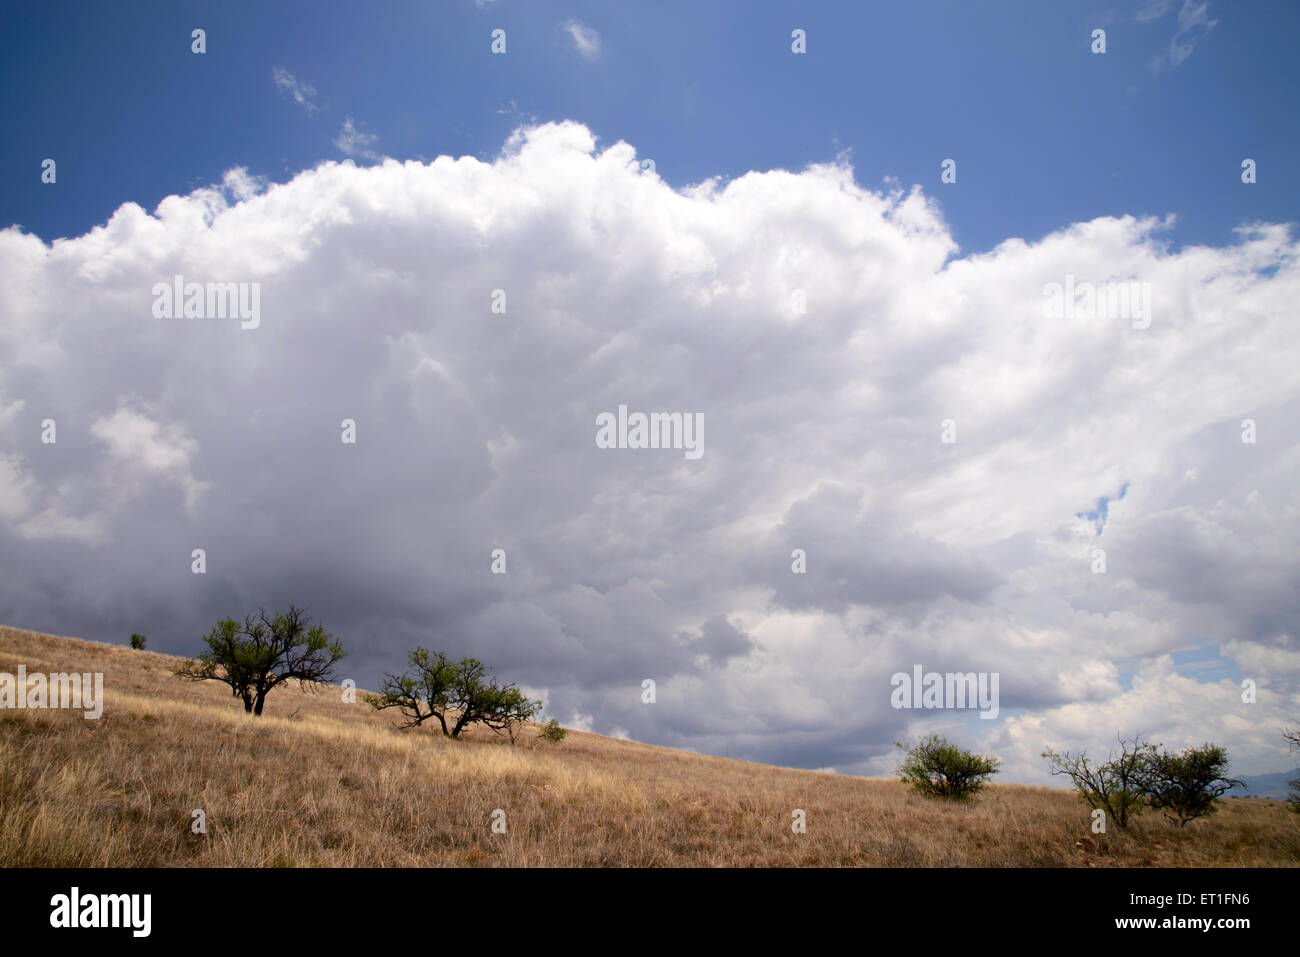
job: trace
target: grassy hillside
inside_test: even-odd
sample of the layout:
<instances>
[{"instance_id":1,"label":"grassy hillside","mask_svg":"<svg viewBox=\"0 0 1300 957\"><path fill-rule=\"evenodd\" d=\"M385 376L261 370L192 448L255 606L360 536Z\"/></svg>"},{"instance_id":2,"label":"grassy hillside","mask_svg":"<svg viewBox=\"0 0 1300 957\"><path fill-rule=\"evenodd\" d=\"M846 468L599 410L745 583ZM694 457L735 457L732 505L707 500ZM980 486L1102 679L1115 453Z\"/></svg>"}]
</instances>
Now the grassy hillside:
<instances>
[{"instance_id":1,"label":"grassy hillside","mask_svg":"<svg viewBox=\"0 0 1300 957\"><path fill-rule=\"evenodd\" d=\"M1300 817L1275 800L1225 801L1219 814L1180 831L1150 814L1128 835L1091 836L1086 809L1070 791L997 784L967 807L914 797L899 782L776 768L571 732L563 743L542 743L530 729L517 746L482 729L455 743L423 730L399 731L395 716L344 702L338 688L315 695L286 687L271 693L263 718L250 717L222 685L183 683L171 675L176 657L0 627L0 670L104 672L105 715L93 722L72 711L0 710L0 866L608 865L653 866L1300 866ZM791 813L798 807L807 813L807 834L792 834ZM207 812L207 836L190 832L194 809ZM506 811L506 834L491 833L493 810Z\"/></svg>"}]
</instances>

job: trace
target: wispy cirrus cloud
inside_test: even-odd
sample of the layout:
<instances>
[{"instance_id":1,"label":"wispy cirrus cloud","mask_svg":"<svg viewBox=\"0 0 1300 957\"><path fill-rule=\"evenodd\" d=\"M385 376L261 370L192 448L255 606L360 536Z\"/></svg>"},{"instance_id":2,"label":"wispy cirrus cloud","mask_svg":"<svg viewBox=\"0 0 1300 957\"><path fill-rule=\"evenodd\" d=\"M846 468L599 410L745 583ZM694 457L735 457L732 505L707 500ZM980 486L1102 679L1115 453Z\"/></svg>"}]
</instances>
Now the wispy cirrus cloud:
<instances>
[{"instance_id":1,"label":"wispy cirrus cloud","mask_svg":"<svg viewBox=\"0 0 1300 957\"><path fill-rule=\"evenodd\" d=\"M1150 65L1153 71L1158 72L1164 69L1178 67L1192 55L1199 40L1217 25L1218 21L1209 17L1208 0L1185 0L1177 16L1177 30L1170 41L1168 50L1162 52L1153 58ZM1141 23L1152 22L1167 13L1171 5L1170 0L1154 0L1139 11L1136 20Z\"/></svg>"},{"instance_id":2,"label":"wispy cirrus cloud","mask_svg":"<svg viewBox=\"0 0 1300 957\"><path fill-rule=\"evenodd\" d=\"M352 117L348 116L345 120L340 132L333 142L338 149L349 157L371 161L375 161L380 158L379 153L372 148L378 141L378 135L358 130Z\"/></svg>"},{"instance_id":3,"label":"wispy cirrus cloud","mask_svg":"<svg viewBox=\"0 0 1300 957\"><path fill-rule=\"evenodd\" d=\"M312 100L317 94L316 88L310 83L300 80L287 70L282 67L276 66L272 72L273 82L282 95L302 106L309 115L319 110L319 106Z\"/></svg>"},{"instance_id":4,"label":"wispy cirrus cloud","mask_svg":"<svg viewBox=\"0 0 1300 957\"><path fill-rule=\"evenodd\" d=\"M1139 23L1149 23L1166 15L1172 7L1173 0L1148 0L1138 11L1134 18Z\"/></svg>"},{"instance_id":5,"label":"wispy cirrus cloud","mask_svg":"<svg viewBox=\"0 0 1300 957\"><path fill-rule=\"evenodd\" d=\"M569 35L578 53L586 59L593 59L599 54L601 47L601 39L599 33L594 29L579 21L570 19L562 27Z\"/></svg>"}]
</instances>

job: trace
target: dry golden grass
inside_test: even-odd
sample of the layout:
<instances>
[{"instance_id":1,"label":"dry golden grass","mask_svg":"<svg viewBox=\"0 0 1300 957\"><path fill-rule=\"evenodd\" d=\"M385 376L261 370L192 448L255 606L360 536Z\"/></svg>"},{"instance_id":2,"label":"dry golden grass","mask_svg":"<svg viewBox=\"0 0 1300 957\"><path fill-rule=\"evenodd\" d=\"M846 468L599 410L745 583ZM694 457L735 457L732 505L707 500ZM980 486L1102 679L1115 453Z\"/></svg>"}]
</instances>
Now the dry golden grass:
<instances>
[{"instance_id":1,"label":"dry golden grass","mask_svg":"<svg viewBox=\"0 0 1300 957\"><path fill-rule=\"evenodd\" d=\"M572 732L559 744L544 743L528 730L516 747L482 729L455 743L425 730L398 731L394 716L344 701L337 687L311 695L288 687L273 692L261 719L247 715L222 684L185 684L171 674L175 657L0 627L0 671L91 671L105 674L105 709L100 721L87 721L76 711L0 711L0 866L607 866L1297 866L1300 862L1300 817L1275 800L1227 800L1217 816L1181 829L1148 815L1127 835L1091 836L1087 810L1070 791L996 784L968 806L915 797L897 781L846 777L758 765ZM507 833L492 834L489 818L498 807L507 812ZM790 825L795 807L807 811L807 834L794 834ZM207 813L207 835L190 832L195 808Z\"/></svg>"}]
</instances>

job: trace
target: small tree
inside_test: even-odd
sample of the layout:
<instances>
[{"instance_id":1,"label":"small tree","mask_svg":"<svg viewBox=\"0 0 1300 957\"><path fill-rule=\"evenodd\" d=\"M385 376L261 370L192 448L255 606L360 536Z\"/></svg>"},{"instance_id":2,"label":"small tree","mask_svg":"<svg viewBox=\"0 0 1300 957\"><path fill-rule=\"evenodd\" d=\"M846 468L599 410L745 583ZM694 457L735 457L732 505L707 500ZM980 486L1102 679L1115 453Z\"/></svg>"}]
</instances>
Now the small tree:
<instances>
[{"instance_id":1,"label":"small tree","mask_svg":"<svg viewBox=\"0 0 1300 957\"><path fill-rule=\"evenodd\" d=\"M537 713L540 709L540 702L529 701L520 691L507 705L503 714L503 725L508 734L511 745L514 745L521 730Z\"/></svg>"},{"instance_id":2,"label":"small tree","mask_svg":"<svg viewBox=\"0 0 1300 957\"><path fill-rule=\"evenodd\" d=\"M209 648L196 659L184 662L173 672L180 678L193 681L216 680L231 686L233 696L242 698L246 712L261 716L266 696L274 687L296 678L304 691L311 684L327 682L333 677L333 669L346 654L339 643L319 624L309 625L305 609L291 605L286 613L269 616L262 610L240 622L230 618L220 621L204 639Z\"/></svg>"},{"instance_id":3,"label":"small tree","mask_svg":"<svg viewBox=\"0 0 1300 957\"><path fill-rule=\"evenodd\" d=\"M937 734L932 734L909 749L896 741L896 746L905 751L905 756L897 771L901 779L919 793L956 800L967 800L983 788L988 778L997 773L1000 767L1000 761L960 749Z\"/></svg>"},{"instance_id":4,"label":"small tree","mask_svg":"<svg viewBox=\"0 0 1300 957\"><path fill-rule=\"evenodd\" d=\"M385 675L380 695L367 695L366 700L376 711L396 707L407 719L403 727L415 727L435 717L445 737L456 738L471 724L482 723L496 732L508 731L513 744L519 727L534 716L540 708L540 702L529 701L515 685L502 683L487 673L486 665L476 659L467 657L453 664L444 653L418 648L410 653L410 669L403 675Z\"/></svg>"},{"instance_id":5,"label":"small tree","mask_svg":"<svg viewBox=\"0 0 1300 957\"><path fill-rule=\"evenodd\" d=\"M1142 791L1153 808L1165 811L1183 827L1193 819L1216 812L1216 799L1233 788L1244 786L1241 781L1226 777L1229 763L1226 748L1205 743L1201 747L1186 749L1179 754L1161 753L1152 756L1143 772Z\"/></svg>"},{"instance_id":6,"label":"small tree","mask_svg":"<svg viewBox=\"0 0 1300 957\"><path fill-rule=\"evenodd\" d=\"M133 633L130 637L130 648L137 650L145 650L147 642L147 637L137 633Z\"/></svg>"},{"instance_id":7,"label":"small tree","mask_svg":"<svg viewBox=\"0 0 1300 957\"><path fill-rule=\"evenodd\" d=\"M1300 776L1288 782L1288 799L1292 810L1300 813ZM1283 739L1288 742L1288 754L1300 750L1300 729L1290 730L1283 730Z\"/></svg>"},{"instance_id":8,"label":"small tree","mask_svg":"<svg viewBox=\"0 0 1300 957\"><path fill-rule=\"evenodd\" d=\"M556 718L552 718L539 730L539 737L546 741L557 742L564 740L567 734L566 729L561 726Z\"/></svg>"},{"instance_id":9,"label":"small tree","mask_svg":"<svg viewBox=\"0 0 1300 957\"><path fill-rule=\"evenodd\" d=\"M1090 764L1085 750L1076 755L1048 750L1041 754L1049 763L1049 772L1054 775L1066 775L1084 800L1093 808L1103 810L1109 820L1126 830L1130 817L1140 812L1145 802L1142 791L1146 764L1156 754L1155 745L1142 742L1140 733L1129 739L1118 737L1119 753L1111 752L1106 762L1098 765Z\"/></svg>"}]
</instances>

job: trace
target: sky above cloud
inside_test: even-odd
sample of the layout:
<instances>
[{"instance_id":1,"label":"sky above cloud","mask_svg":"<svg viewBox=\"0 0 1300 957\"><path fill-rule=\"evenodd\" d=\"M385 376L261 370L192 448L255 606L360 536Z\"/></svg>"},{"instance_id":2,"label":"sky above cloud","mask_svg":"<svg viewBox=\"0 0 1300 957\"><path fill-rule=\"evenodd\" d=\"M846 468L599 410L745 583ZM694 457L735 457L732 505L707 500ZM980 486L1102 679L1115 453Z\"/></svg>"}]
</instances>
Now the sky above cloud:
<instances>
[{"instance_id":1,"label":"sky above cloud","mask_svg":"<svg viewBox=\"0 0 1300 957\"><path fill-rule=\"evenodd\" d=\"M1183 147L1182 198L1131 203L1112 180L1079 191L1110 198L1078 216L1058 199L1049 228L977 174L993 152L932 151L924 175L879 164L880 143L826 133L798 162L775 161L763 133L714 151L705 141L683 176L686 141L646 125L647 145L598 120L610 105L557 107L524 85L493 89L466 149L411 150L411 116L374 108L287 48L248 60L258 122L311 131L315 158L277 169L256 137L216 172L203 161L170 175L208 179L158 194L106 178L95 187L111 211L69 233L33 231L24 195L11 198L0 250L0 622L112 642L140 630L160 652L192 653L217 617L305 603L348 647L347 675L371 688L417 644L481 658L534 694L565 724L676 747L847 773L889 774L894 740L935 729L1004 758L1006 779L1046 784L1044 747L1105 748L1117 732L1144 731L1178 748L1211 740L1229 747L1237 774L1276 772L1288 761L1278 731L1299 717L1300 391L1294 316L1300 283L1293 197L1276 185L1240 183L1240 157L1266 153L1252 132L1207 158ZM1111 40L1148 31L1124 69L1174 117L1188 106L1183 70L1225 75L1214 40L1244 28L1225 7L1154 3L1113 22ZM510 31L509 71L544 34L573 70L614 70L633 50L627 22L540 4L549 25ZM924 669L1000 674L1000 716L891 708L891 675ZM704 451L598 448L597 417L619 409L702 414ZM179 275L192 282L260 284L260 321L154 317L154 287ZM1066 283L1147 283L1150 324L1119 316L1049 316L1044 289ZM485 34L512 5L465 2L457 11ZM1169 196L1160 176L1136 174L1135 195ZM45 214L51 224L93 215L94 204ZM939 159L958 155L958 183L939 183ZM1088 16L1068 23L1087 58ZM61 163L57 191L78 180L77 163ZM206 550L207 574L191 574L192 549ZM1241 680L1257 681L1258 701L1242 703ZM505 550L507 574L491 573L493 549ZM809 57L832 37L809 28ZM340 442L343 420L356 422L356 444ZM45 419L57 423L57 443L41 442ZM642 703L645 678L656 681L657 702ZM1118 97L1142 114L1143 92Z\"/></svg>"}]
</instances>

